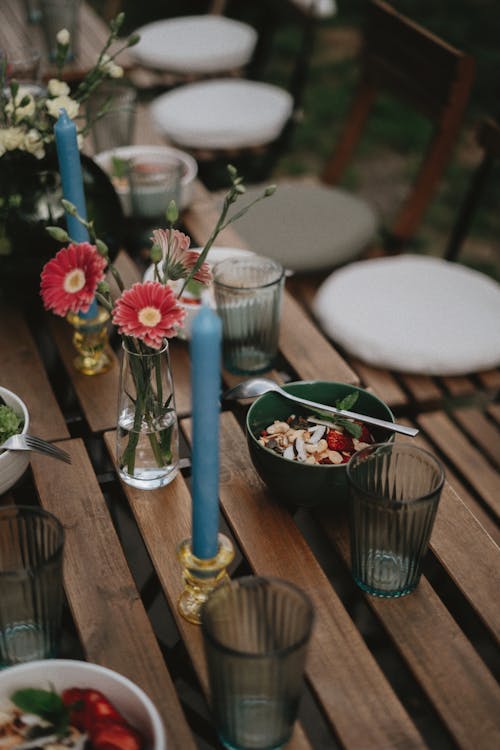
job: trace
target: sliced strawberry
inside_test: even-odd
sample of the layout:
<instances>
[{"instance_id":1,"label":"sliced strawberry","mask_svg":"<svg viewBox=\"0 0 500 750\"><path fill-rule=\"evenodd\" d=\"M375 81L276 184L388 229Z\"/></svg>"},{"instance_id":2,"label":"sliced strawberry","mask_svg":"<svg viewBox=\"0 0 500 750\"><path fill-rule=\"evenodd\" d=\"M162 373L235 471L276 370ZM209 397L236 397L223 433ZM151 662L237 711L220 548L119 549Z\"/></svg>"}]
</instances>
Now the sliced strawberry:
<instances>
[{"instance_id":1,"label":"sliced strawberry","mask_svg":"<svg viewBox=\"0 0 500 750\"><path fill-rule=\"evenodd\" d=\"M63 691L61 695L61 698L65 706L70 709L70 723L81 731L85 731L85 715L86 709L85 696L86 690L78 688L71 688Z\"/></svg>"},{"instance_id":2,"label":"sliced strawberry","mask_svg":"<svg viewBox=\"0 0 500 750\"><path fill-rule=\"evenodd\" d=\"M359 438L360 441L366 443L371 444L373 441L374 443L373 438L366 424L361 424L361 428L362 428L360 437Z\"/></svg>"},{"instance_id":3,"label":"sliced strawberry","mask_svg":"<svg viewBox=\"0 0 500 750\"><path fill-rule=\"evenodd\" d=\"M101 720L112 720L117 723L126 724L126 721L113 705L100 691L90 689L85 691L85 718L87 729L88 729Z\"/></svg>"},{"instance_id":4,"label":"sliced strawberry","mask_svg":"<svg viewBox=\"0 0 500 750\"><path fill-rule=\"evenodd\" d=\"M129 726L122 723L116 722L111 719L101 719L94 724L88 731L92 746L94 750L141 750L144 745L142 737L136 730Z\"/></svg>"},{"instance_id":5,"label":"sliced strawberry","mask_svg":"<svg viewBox=\"0 0 500 750\"><path fill-rule=\"evenodd\" d=\"M352 438L349 436L339 432L335 430L329 429L327 436L327 442L329 450L334 450L340 452L353 452L354 448Z\"/></svg>"}]
</instances>

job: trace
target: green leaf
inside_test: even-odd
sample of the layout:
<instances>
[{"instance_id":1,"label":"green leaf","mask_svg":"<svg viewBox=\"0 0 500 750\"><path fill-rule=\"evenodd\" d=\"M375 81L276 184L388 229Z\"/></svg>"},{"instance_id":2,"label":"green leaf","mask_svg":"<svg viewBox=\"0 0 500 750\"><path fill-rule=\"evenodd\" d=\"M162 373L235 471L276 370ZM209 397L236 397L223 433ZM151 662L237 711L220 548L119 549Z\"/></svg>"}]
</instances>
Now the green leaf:
<instances>
[{"instance_id":1,"label":"green leaf","mask_svg":"<svg viewBox=\"0 0 500 750\"><path fill-rule=\"evenodd\" d=\"M340 418L336 418L336 424L343 427L345 431L349 433L353 437L358 439L361 435L362 431L362 426L358 424L347 419Z\"/></svg>"},{"instance_id":2,"label":"green leaf","mask_svg":"<svg viewBox=\"0 0 500 750\"><path fill-rule=\"evenodd\" d=\"M11 407L5 404L0 406L0 445L10 437L22 431L23 421Z\"/></svg>"},{"instance_id":3,"label":"green leaf","mask_svg":"<svg viewBox=\"0 0 500 750\"><path fill-rule=\"evenodd\" d=\"M61 698L56 692L33 688L27 688L16 691L11 697L11 701L22 710L31 713L35 714L52 722L61 716L67 714L67 710L63 703Z\"/></svg>"},{"instance_id":4,"label":"green leaf","mask_svg":"<svg viewBox=\"0 0 500 750\"><path fill-rule=\"evenodd\" d=\"M341 399L337 400L335 404L336 408L346 411L351 410L357 400L359 395L358 392L352 392Z\"/></svg>"}]
</instances>

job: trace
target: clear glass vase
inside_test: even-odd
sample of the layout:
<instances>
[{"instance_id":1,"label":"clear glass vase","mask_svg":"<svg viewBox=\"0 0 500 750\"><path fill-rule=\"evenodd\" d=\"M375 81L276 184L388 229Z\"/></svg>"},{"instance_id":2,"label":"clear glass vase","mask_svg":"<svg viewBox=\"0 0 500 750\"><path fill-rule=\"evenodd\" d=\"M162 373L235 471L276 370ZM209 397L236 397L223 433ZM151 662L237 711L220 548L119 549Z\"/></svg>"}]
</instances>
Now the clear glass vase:
<instances>
[{"instance_id":1,"label":"clear glass vase","mask_svg":"<svg viewBox=\"0 0 500 750\"><path fill-rule=\"evenodd\" d=\"M172 481L178 472L179 456L178 428L174 393L167 341L161 350L153 351L136 340L129 338L123 341L118 404L117 447L117 461L120 476L125 483L140 489L155 489L166 485Z\"/></svg>"}]
</instances>

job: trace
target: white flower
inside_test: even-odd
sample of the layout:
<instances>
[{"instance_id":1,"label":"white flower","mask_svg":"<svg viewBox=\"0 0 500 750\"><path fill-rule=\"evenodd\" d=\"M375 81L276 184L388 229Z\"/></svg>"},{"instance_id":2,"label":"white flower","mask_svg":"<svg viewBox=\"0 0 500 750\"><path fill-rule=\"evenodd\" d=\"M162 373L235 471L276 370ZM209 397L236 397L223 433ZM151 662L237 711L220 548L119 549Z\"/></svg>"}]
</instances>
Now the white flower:
<instances>
[{"instance_id":1,"label":"white flower","mask_svg":"<svg viewBox=\"0 0 500 750\"><path fill-rule=\"evenodd\" d=\"M37 159L41 159L45 156L45 152L43 143L43 139L39 131L33 128L25 134L24 139L23 146L25 151L34 155Z\"/></svg>"},{"instance_id":2,"label":"white flower","mask_svg":"<svg viewBox=\"0 0 500 750\"><path fill-rule=\"evenodd\" d=\"M64 45L64 46L69 45L70 39L70 33L66 28L62 28L58 33L57 32L56 39L59 44Z\"/></svg>"},{"instance_id":3,"label":"white flower","mask_svg":"<svg viewBox=\"0 0 500 750\"><path fill-rule=\"evenodd\" d=\"M122 67L113 63L112 63L109 70L108 71L109 76L112 78L116 79L118 78L122 78L124 74L124 71Z\"/></svg>"},{"instance_id":4,"label":"white flower","mask_svg":"<svg viewBox=\"0 0 500 750\"><path fill-rule=\"evenodd\" d=\"M64 108L71 119L74 119L78 114L80 105L77 101L66 95L62 95L53 99L49 99L45 102L48 113L57 120L60 114L60 109Z\"/></svg>"},{"instance_id":5,"label":"white flower","mask_svg":"<svg viewBox=\"0 0 500 750\"><path fill-rule=\"evenodd\" d=\"M60 96L69 95L70 91L70 88L66 82L61 81L57 79L50 79L47 86L49 95L52 97L56 97Z\"/></svg>"},{"instance_id":6,"label":"white flower","mask_svg":"<svg viewBox=\"0 0 500 750\"><path fill-rule=\"evenodd\" d=\"M102 54L100 69L111 78L119 78L123 77L124 72L122 67L114 63L108 54Z\"/></svg>"},{"instance_id":7,"label":"white flower","mask_svg":"<svg viewBox=\"0 0 500 750\"><path fill-rule=\"evenodd\" d=\"M23 119L32 117L35 112L35 101L32 95L27 88L20 87L13 102L12 98L5 104L5 112L10 115L12 115L14 111L14 102L16 107L15 116L15 122L18 123ZM21 107L20 105L24 98L27 102Z\"/></svg>"},{"instance_id":8,"label":"white flower","mask_svg":"<svg viewBox=\"0 0 500 750\"><path fill-rule=\"evenodd\" d=\"M14 150L22 147L24 139L24 130L19 127L8 127L0 130L0 139L5 150L8 151Z\"/></svg>"}]
</instances>

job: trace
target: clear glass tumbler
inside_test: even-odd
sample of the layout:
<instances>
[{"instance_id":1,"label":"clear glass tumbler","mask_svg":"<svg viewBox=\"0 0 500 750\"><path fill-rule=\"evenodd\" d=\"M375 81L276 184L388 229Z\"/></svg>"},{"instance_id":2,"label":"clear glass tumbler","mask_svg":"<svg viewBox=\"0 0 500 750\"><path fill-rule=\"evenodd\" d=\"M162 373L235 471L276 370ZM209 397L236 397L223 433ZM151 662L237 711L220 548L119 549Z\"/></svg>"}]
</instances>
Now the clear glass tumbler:
<instances>
[{"instance_id":1,"label":"clear glass tumbler","mask_svg":"<svg viewBox=\"0 0 500 750\"><path fill-rule=\"evenodd\" d=\"M313 607L308 597L298 587L284 580L249 576L224 583L214 590L203 607L201 615L204 644L210 682L212 712L220 739L224 746L233 750L269 750L283 747L290 738L297 715L303 683L304 666L313 623Z\"/></svg>"},{"instance_id":2,"label":"clear glass tumbler","mask_svg":"<svg viewBox=\"0 0 500 750\"><path fill-rule=\"evenodd\" d=\"M396 442L372 445L356 453L347 465L347 475L350 492L349 514L352 572L357 585L370 594L381 597L400 597L412 592L419 582L423 561L431 534L444 481L444 473L440 462L429 452L416 446Z\"/></svg>"},{"instance_id":3,"label":"clear glass tumbler","mask_svg":"<svg viewBox=\"0 0 500 750\"><path fill-rule=\"evenodd\" d=\"M103 82L99 88L94 92L87 103L87 117L91 124L94 147L96 153L132 144L135 122L137 92L135 88L127 82L122 80L110 80Z\"/></svg>"},{"instance_id":4,"label":"clear glass tumbler","mask_svg":"<svg viewBox=\"0 0 500 750\"><path fill-rule=\"evenodd\" d=\"M152 157L135 158L130 164L128 173L129 179L132 210L134 218L148 222L152 225L164 224L167 209L171 201L175 202L178 207L180 202L181 181L183 174L183 166L180 160L172 156L160 157L156 155Z\"/></svg>"},{"instance_id":5,"label":"clear glass tumbler","mask_svg":"<svg viewBox=\"0 0 500 750\"><path fill-rule=\"evenodd\" d=\"M225 367L231 372L239 374L252 374L264 372L272 367L278 351L284 271L281 265L273 260L257 255L245 256L241 258L229 258L216 264L213 269L214 285L214 293L218 312L223 322L223 357Z\"/></svg>"},{"instance_id":6,"label":"clear glass tumbler","mask_svg":"<svg viewBox=\"0 0 500 750\"><path fill-rule=\"evenodd\" d=\"M56 655L59 643L63 596L62 566L64 535L63 527L56 517L40 508L24 506L6 506L0 509L0 668L38 659L49 658Z\"/></svg>"}]
</instances>

